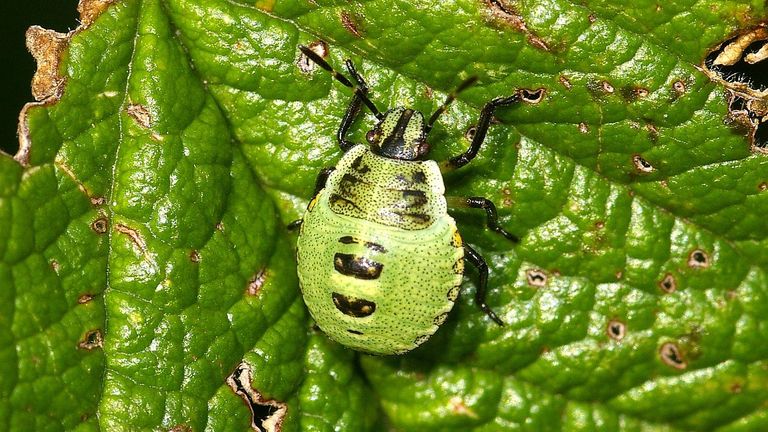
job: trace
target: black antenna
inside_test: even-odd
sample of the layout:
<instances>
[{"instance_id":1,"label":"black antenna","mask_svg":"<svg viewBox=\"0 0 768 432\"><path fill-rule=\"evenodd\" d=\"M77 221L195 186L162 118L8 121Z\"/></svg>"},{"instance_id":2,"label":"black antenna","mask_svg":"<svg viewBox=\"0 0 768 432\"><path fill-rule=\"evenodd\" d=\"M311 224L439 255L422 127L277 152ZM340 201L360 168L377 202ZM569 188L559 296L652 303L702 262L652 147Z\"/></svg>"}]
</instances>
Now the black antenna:
<instances>
[{"instance_id":1,"label":"black antenna","mask_svg":"<svg viewBox=\"0 0 768 432\"><path fill-rule=\"evenodd\" d=\"M428 122L424 131L428 134L431 130L434 124L437 120L441 114L445 112L450 104L456 99L457 95L472 85L478 80L477 76L471 76L460 84L453 92L449 94L444 103L433 113Z\"/></svg>"},{"instance_id":2,"label":"black antenna","mask_svg":"<svg viewBox=\"0 0 768 432\"><path fill-rule=\"evenodd\" d=\"M378 119L382 116L379 111L372 101L368 98L366 93L367 89L354 84L343 75L337 71L320 56L309 48L303 45L298 45L302 53L315 63L330 73L335 79L353 90L353 93L359 97L373 113ZM350 67L352 61L348 61L347 65L353 75L357 78L359 76L353 66Z\"/></svg>"}]
</instances>

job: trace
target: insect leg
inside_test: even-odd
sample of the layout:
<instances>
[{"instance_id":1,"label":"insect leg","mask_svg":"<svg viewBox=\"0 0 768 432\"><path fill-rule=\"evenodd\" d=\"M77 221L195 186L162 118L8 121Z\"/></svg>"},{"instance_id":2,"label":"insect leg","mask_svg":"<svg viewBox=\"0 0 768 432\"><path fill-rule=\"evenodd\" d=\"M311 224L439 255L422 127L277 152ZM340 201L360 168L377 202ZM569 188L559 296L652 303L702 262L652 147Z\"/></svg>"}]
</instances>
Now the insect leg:
<instances>
[{"instance_id":1,"label":"insect leg","mask_svg":"<svg viewBox=\"0 0 768 432\"><path fill-rule=\"evenodd\" d=\"M481 208L486 211L487 223L487 227L515 243L519 242L519 238L503 229L498 223L498 217L495 205L489 199L482 197L446 197L449 207Z\"/></svg>"},{"instance_id":2,"label":"insect leg","mask_svg":"<svg viewBox=\"0 0 768 432\"><path fill-rule=\"evenodd\" d=\"M364 79L356 70L351 60L347 59L345 63L347 69L357 83L357 87L361 93L355 92L342 120L342 122L337 132L337 138L340 148L345 152L355 145L355 143L346 139L347 134L349 129L359 113L361 109L363 100L359 94L367 95L368 91L367 85ZM374 112L377 116L379 112Z\"/></svg>"},{"instance_id":3,"label":"insect leg","mask_svg":"<svg viewBox=\"0 0 768 432\"><path fill-rule=\"evenodd\" d=\"M327 168L323 168L318 175L316 179L315 185L315 189L312 196L313 198L324 188L328 178L335 169L335 167L329 167Z\"/></svg>"},{"instance_id":4,"label":"insect leg","mask_svg":"<svg viewBox=\"0 0 768 432\"><path fill-rule=\"evenodd\" d=\"M494 313L486 303L486 297L488 273L488 267L482 256L466 243L463 245L465 253L465 259L470 263L477 268L479 275L479 281L476 292L475 300L479 308L490 318L499 325L504 325L503 321Z\"/></svg>"},{"instance_id":5,"label":"insect leg","mask_svg":"<svg viewBox=\"0 0 768 432\"><path fill-rule=\"evenodd\" d=\"M521 98L519 94L516 93L510 96L496 98L486 103L482 110L477 124L475 133L469 149L465 152L451 158L443 164L443 168L448 169L455 169L463 166L470 162L477 154L481 146L484 141L496 108L513 105L519 102Z\"/></svg>"},{"instance_id":6,"label":"insect leg","mask_svg":"<svg viewBox=\"0 0 768 432\"><path fill-rule=\"evenodd\" d=\"M312 196L313 198L317 196L320 191L324 188L326 183L329 176L335 169L335 167L331 167L327 168L323 168L317 176L315 186L315 190ZM303 219L297 219L288 224L287 227L288 231L293 231L297 229L302 225Z\"/></svg>"},{"instance_id":7,"label":"insect leg","mask_svg":"<svg viewBox=\"0 0 768 432\"><path fill-rule=\"evenodd\" d=\"M368 90L367 86L361 75L356 71L351 61L347 59L346 64L348 70L357 84L353 84L350 80L336 70L320 56L309 48L299 44L300 51L309 59L330 73L337 81L353 90L353 98L346 112L341 125L337 133L339 144L343 151L345 151L352 147L354 143L347 141L345 137L348 130L360 110L363 102L378 119L382 118L383 116L375 105L367 96Z\"/></svg>"}]
</instances>

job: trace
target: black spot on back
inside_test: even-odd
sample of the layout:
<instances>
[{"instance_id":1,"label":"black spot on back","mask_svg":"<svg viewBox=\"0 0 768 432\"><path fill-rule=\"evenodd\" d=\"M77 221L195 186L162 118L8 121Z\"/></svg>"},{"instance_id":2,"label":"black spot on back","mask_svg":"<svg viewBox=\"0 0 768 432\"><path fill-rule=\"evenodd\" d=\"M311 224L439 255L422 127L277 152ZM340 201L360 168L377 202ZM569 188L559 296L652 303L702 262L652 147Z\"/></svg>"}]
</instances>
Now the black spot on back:
<instances>
[{"instance_id":1,"label":"black spot on back","mask_svg":"<svg viewBox=\"0 0 768 432\"><path fill-rule=\"evenodd\" d=\"M379 278L384 265L364 257L348 254L336 253L334 257L334 267L339 273L359 279L370 280Z\"/></svg>"},{"instance_id":2,"label":"black spot on back","mask_svg":"<svg viewBox=\"0 0 768 432\"><path fill-rule=\"evenodd\" d=\"M363 244L365 247L377 252L385 253L388 251L381 245L373 242L365 241L359 239L351 236L344 236L339 238L339 242L345 244Z\"/></svg>"},{"instance_id":3,"label":"black spot on back","mask_svg":"<svg viewBox=\"0 0 768 432\"><path fill-rule=\"evenodd\" d=\"M359 318L369 316L375 312L376 307L375 303L365 299L353 297L333 292L332 297L333 302L337 309L346 315ZM354 333L353 329L347 331ZM363 333L355 333L359 335Z\"/></svg>"},{"instance_id":4,"label":"black spot on back","mask_svg":"<svg viewBox=\"0 0 768 432\"><path fill-rule=\"evenodd\" d=\"M417 184L425 184L426 182L426 176L423 171L415 171L412 175L412 181Z\"/></svg>"}]
</instances>

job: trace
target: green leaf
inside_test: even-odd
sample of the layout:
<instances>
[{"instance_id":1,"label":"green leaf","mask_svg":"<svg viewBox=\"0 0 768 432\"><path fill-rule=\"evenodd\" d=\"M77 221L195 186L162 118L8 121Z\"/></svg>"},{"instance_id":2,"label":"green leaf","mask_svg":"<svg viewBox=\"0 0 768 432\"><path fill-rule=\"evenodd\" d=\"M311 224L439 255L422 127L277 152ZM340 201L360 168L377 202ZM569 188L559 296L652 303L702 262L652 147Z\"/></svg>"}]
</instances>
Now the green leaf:
<instances>
[{"instance_id":1,"label":"green leaf","mask_svg":"<svg viewBox=\"0 0 768 432\"><path fill-rule=\"evenodd\" d=\"M15 159L0 154L0 382L0 430L247 430L277 407L283 430L478 430L705 430L742 431L768 429L768 324L767 157L751 147L742 130L730 126L725 91L698 68L707 53L738 29L751 27L767 14L765 2L716 0L658 2L453 0L440 2L370 1L95 0L80 2L82 26L65 36L31 29L30 46L39 63L34 102L21 113L21 150ZM283 226L301 215L318 171L340 158L334 135L351 94L321 70L303 73L296 45L326 40L333 66L351 57L367 80L379 108L406 105L431 113L464 78L477 74L480 83L460 95L430 136L436 161L458 153L468 146L465 135L485 101L523 89L544 91L541 100L501 110L476 161L445 177L449 194L485 196L497 203L503 226L523 238L517 246L484 229L484 216L473 210L456 211L463 237L483 253L491 268L489 303L507 325L499 328L473 304L475 273L469 270L463 296L443 328L420 349L401 357L374 357L353 353L313 329L296 284L293 237ZM354 126L353 137L360 142L374 118L369 114Z\"/></svg>"}]
</instances>

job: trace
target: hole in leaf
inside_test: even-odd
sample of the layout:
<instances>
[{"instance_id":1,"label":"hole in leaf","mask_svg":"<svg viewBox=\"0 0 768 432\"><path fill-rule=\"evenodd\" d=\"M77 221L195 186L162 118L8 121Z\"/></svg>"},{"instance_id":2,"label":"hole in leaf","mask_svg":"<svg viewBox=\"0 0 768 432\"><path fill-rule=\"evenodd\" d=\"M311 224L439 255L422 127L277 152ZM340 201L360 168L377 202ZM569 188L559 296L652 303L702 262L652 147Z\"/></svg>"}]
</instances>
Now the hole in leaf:
<instances>
[{"instance_id":1,"label":"hole in leaf","mask_svg":"<svg viewBox=\"0 0 768 432\"><path fill-rule=\"evenodd\" d=\"M464 136L467 140L471 142L473 140L476 133L476 126L473 125L466 130Z\"/></svg>"},{"instance_id":2,"label":"hole in leaf","mask_svg":"<svg viewBox=\"0 0 768 432\"><path fill-rule=\"evenodd\" d=\"M676 280L674 276L670 273L666 273L663 279L658 283L661 290L667 293L672 293L676 291Z\"/></svg>"},{"instance_id":3,"label":"hole in leaf","mask_svg":"<svg viewBox=\"0 0 768 432\"><path fill-rule=\"evenodd\" d=\"M692 268L705 268L710 266L708 255L703 250L697 249L692 251L689 255L688 266Z\"/></svg>"},{"instance_id":4,"label":"hole in leaf","mask_svg":"<svg viewBox=\"0 0 768 432\"><path fill-rule=\"evenodd\" d=\"M654 171L655 169L649 162L639 155L634 155L632 160L636 170L643 173L649 173Z\"/></svg>"},{"instance_id":5,"label":"hole in leaf","mask_svg":"<svg viewBox=\"0 0 768 432\"><path fill-rule=\"evenodd\" d=\"M252 421L251 426L253 430L260 432L279 432L282 428L282 424L287 411L287 404L271 400L265 400L260 392L252 387L253 375L253 371L251 365L245 362L241 362L227 379L226 381L235 394L239 396L245 401L251 412L252 416Z\"/></svg>"},{"instance_id":6,"label":"hole in leaf","mask_svg":"<svg viewBox=\"0 0 768 432\"><path fill-rule=\"evenodd\" d=\"M106 218L104 217L100 217L92 222L91 225L91 229L98 234L104 234L107 232L108 226L108 222Z\"/></svg>"},{"instance_id":7,"label":"hole in leaf","mask_svg":"<svg viewBox=\"0 0 768 432\"><path fill-rule=\"evenodd\" d=\"M768 90L768 50L768 29L763 26L758 26L726 41L709 53L705 59L704 64L706 69L728 83L740 84L756 92L763 92Z\"/></svg>"},{"instance_id":8,"label":"hole in leaf","mask_svg":"<svg viewBox=\"0 0 768 432\"><path fill-rule=\"evenodd\" d=\"M680 370L687 368L687 363L684 358L681 352L676 344L668 342L661 345L659 352L661 360L667 365Z\"/></svg>"},{"instance_id":9,"label":"hole in leaf","mask_svg":"<svg viewBox=\"0 0 768 432\"><path fill-rule=\"evenodd\" d=\"M103 347L103 337L100 329L97 329L88 331L78 344L78 348L87 350L91 350Z\"/></svg>"},{"instance_id":10,"label":"hole in leaf","mask_svg":"<svg viewBox=\"0 0 768 432\"><path fill-rule=\"evenodd\" d=\"M612 319L614 320L609 321L606 327L606 332L609 337L614 340L619 341L623 339L626 334L626 325L622 322L616 319Z\"/></svg>"},{"instance_id":11,"label":"hole in leaf","mask_svg":"<svg viewBox=\"0 0 768 432\"><path fill-rule=\"evenodd\" d=\"M546 286L547 282L547 275L543 271L536 269L530 269L526 272L526 276L528 285L536 287L542 287Z\"/></svg>"},{"instance_id":12,"label":"hole in leaf","mask_svg":"<svg viewBox=\"0 0 768 432\"><path fill-rule=\"evenodd\" d=\"M535 90L523 89L520 90L520 95L523 101L532 104L538 104L543 98L547 91L543 88L539 88Z\"/></svg>"}]
</instances>

